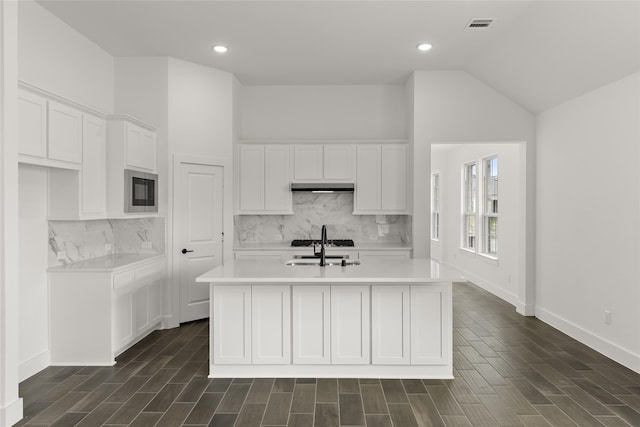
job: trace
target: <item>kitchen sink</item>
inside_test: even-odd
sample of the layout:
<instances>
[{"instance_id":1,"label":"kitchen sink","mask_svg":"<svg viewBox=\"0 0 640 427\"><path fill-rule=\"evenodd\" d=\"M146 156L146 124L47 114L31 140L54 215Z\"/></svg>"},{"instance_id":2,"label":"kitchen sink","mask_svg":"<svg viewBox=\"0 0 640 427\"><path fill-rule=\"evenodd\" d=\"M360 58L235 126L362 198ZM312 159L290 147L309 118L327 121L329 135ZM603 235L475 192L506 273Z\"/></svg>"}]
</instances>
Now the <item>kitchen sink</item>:
<instances>
[{"instance_id":1,"label":"kitchen sink","mask_svg":"<svg viewBox=\"0 0 640 427\"><path fill-rule=\"evenodd\" d=\"M286 261L286 265L291 266L319 266L320 262L320 259L294 259ZM360 260L338 259L327 259L325 266L345 266L360 265Z\"/></svg>"}]
</instances>

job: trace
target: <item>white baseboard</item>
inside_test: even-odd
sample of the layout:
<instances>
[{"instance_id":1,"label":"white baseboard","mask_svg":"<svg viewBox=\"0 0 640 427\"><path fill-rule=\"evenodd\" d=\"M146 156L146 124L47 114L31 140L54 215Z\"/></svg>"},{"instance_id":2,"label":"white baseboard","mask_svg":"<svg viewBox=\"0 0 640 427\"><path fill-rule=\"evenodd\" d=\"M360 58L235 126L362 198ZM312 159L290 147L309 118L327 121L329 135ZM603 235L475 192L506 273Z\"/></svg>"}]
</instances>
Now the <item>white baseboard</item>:
<instances>
[{"instance_id":1,"label":"white baseboard","mask_svg":"<svg viewBox=\"0 0 640 427\"><path fill-rule=\"evenodd\" d=\"M640 355L636 354L589 331L541 307L536 306L535 311L537 318L595 350L628 368L636 372L640 373Z\"/></svg>"},{"instance_id":2,"label":"white baseboard","mask_svg":"<svg viewBox=\"0 0 640 427\"><path fill-rule=\"evenodd\" d=\"M449 264L454 268L463 274L464 278L469 281L483 289L498 297L512 305L517 307L518 300L517 295L511 294L495 284L485 280L478 276L454 264Z\"/></svg>"},{"instance_id":3,"label":"white baseboard","mask_svg":"<svg viewBox=\"0 0 640 427\"><path fill-rule=\"evenodd\" d=\"M36 355L20 364L18 373L19 377L19 382L21 382L37 373L46 368L50 365L50 352L48 350Z\"/></svg>"},{"instance_id":4,"label":"white baseboard","mask_svg":"<svg viewBox=\"0 0 640 427\"><path fill-rule=\"evenodd\" d=\"M535 316L535 305L531 304L525 304L520 301L519 300L516 304L516 311L520 314L524 316Z\"/></svg>"},{"instance_id":5,"label":"white baseboard","mask_svg":"<svg viewBox=\"0 0 640 427\"><path fill-rule=\"evenodd\" d=\"M161 325L161 329L170 329L179 327L179 323L176 316L172 315L164 315L163 318Z\"/></svg>"},{"instance_id":6,"label":"white baseboard","mask_svg":"<svg viewBox=\"0 0 640 427\"><path fill-rule=\"evenodd\" d=\"M12 402L8 405L3 407L0 406L0 427L7 427L12 426L23 418L23 398L18 398Z\"/></svg>"}]
</instances>

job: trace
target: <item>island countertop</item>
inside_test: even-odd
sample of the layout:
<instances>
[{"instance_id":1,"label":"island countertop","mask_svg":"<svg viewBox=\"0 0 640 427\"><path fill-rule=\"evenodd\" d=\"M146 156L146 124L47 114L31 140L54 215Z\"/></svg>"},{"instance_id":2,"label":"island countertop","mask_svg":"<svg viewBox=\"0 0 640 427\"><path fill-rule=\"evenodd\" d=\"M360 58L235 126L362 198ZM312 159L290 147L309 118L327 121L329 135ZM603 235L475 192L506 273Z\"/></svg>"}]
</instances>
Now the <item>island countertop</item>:
<instances>
[{"instance_id":1,"label":"island countertop","mask_svg":"<svg viewBox=\"0 0 640 427\"><path fill-rule=\"evenodd\" d=\"M410 259L408 260L364 260L360 265L340 266L329 266L321 267L317 265L306 266L302 265L291 266L279 261L231 260L199 276L196 281L216 284L298 283L381 283L389 284L394 283L431 283L452 282L464 280L463 276L457 271L429 259Z\"/></svg>"}]
</instances>

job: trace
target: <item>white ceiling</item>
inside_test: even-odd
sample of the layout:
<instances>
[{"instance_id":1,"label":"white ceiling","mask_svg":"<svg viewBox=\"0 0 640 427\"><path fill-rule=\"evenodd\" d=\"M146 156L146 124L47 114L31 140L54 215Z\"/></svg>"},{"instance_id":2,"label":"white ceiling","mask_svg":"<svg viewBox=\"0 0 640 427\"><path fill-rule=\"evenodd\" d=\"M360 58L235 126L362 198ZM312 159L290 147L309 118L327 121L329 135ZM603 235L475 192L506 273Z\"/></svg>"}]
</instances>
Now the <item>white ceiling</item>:
<instances>
[{"instance_id":1,"label":"white ceiling","mask_svg":"<svg viewBox=\"0 0 640 427\"><path fill-rule=\"evenodd\" d=\"M244 85L315 84L401 84L415 70L461 69L467 71L535 113L627 75L640 70L640 1L374 1L186 1L153 1L40 0L39 3L114 56L170 56L232 72ZM463 29L472 18L495 18L493 25L486 31L468 32ZM214 43L223 43L231 49L226 55L214 56L209 50ZM435 47L428 53L418 53L414 46L423 41L431 42Z\"/></svg>"}]
</instances>

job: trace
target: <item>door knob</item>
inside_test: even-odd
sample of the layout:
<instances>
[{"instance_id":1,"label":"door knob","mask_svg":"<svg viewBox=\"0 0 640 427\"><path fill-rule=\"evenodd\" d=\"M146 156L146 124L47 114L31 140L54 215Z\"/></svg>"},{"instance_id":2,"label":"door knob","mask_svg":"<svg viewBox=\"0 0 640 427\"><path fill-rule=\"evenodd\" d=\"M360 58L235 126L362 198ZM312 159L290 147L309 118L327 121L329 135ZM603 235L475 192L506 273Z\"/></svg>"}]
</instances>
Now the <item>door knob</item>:
<instances>
[{"instance_id":1,"label":"door knob","mask_svg":"<svg viewBox=\"0 0 640 427\"><path fill-rule=\"evenodd\" d=\"M188 250L185 248L183 248L181 252L183 254L184 254L191 252L195 252L192 250Z\"/></svg>"}]
</instances>

